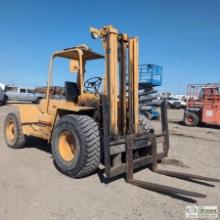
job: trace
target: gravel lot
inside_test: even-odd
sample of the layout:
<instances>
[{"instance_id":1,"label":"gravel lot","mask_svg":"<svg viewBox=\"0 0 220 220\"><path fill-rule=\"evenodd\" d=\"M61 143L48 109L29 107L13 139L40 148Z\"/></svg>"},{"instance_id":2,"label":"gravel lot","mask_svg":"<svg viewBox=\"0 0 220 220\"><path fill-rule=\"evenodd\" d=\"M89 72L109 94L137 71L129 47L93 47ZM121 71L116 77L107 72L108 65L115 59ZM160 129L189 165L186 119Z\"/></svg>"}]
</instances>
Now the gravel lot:
<instances>
[{"instance_id":1,"label":"gravel lot","mask_svg":"<svg viewBox=\"0 0 220 220\"><path fill-rule=\"evenodd\" d=\"M37 140L31 140L26 148L18 150L9 149L4 142L3 129L4 118L9 111L13 109L13 105L0 107L0 220L36 220L68 220L73 219L82 220L89 219L94 220L133 219L185 219L185 206L195 204L182 199L179 199L145 190L125 183L124 179L119 179L109 184L105 184L97 173L86 178L82 179L72 179L63 175L57 171L53 164L53 160L50 151L50 147L44 142ZM158 167L162 168L220 178L220 129L216 127L210 127L206 126L193 128L183 126L180 122L183 116L183 110L169 110L170 144L170 148L169 157ZM155 182L198 192L206 193L207 198L197 199L196 205L217 205L220 209L220 184L215 182L215 188L153 173L147 169L145 169L135 174L135 178L145 181ZM158 127L158 122L155 122L155 127Z\"/></svg>"}]
</instances>

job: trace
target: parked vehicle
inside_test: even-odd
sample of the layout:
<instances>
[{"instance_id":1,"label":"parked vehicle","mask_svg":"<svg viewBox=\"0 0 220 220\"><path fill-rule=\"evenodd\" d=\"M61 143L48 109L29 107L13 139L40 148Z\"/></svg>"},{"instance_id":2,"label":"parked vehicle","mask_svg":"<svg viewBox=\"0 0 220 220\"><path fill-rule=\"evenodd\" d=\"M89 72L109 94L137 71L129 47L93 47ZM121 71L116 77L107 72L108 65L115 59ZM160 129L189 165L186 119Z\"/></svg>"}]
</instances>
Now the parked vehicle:
<instances>
[{"instance_id":1,"label":"parked vehicle","mask_svg":"<svg viewBox=\"0 0 220 220\"><path fill-rule=\"evenodd\" d=\"M5 94L1 87L0 88L0 105L3 105L4 103L5 98Z\"/></svg>"},{"instance_id":2,"label":"parked vehicle","mask_svg":"<svg viewBox=\"0 0 220 220\"><path fill-rule=\"evenodd\" d=\"M196 126L200 123L203 122L201 123L220 125L220 82L219 84L215 83L216 84L196 84L188 85L188 92L190 96L189 101L188 99L186 109L185 111L183 120L185 125L190 126Z\"/></svg>"},{"instance_id":3,"label":"parked vehicle","mask_svg":"<svg viewBox=\"0 0 220 220\"><path fill-rule=\"evenodd\" d=\"M38 93L35 93L34 90L26 88L15 87L11 86L6 86L5 89L6 102L9 101L29 101L35 103L39 103L40 101L43 97L43 95Z\"/></svg>"},{"instance_id":4,"label":"parked vehicle","mask_svg":"<svg viewBox=\"0 0 220 220\"><path fill-rule=\"evenodd\" d=\"M171 97L171 96L167 98L167 102L168 108L173 108L180 109L181 107L181 101L178 99L174 97Z\"/></svg>"},{"instance_id":5,"label":"parked vehicle","mask_svg":"<svg viewBox=\"0 0 220 220\"><path fill-rule=\"evenodd\" d=\"M158 95L157 98L156 97L153 101L152 99L152 106L156 106L157 107L161 106L163 99L163 97Z\"/></svg>"},{"instance_id":6,"label":"parked vehicle","mask_svg":"<svg viewBox=\"0 0 220 220\"><path fill-rule=\"evenodd\" d=\"M181 107L182 108L186 108L186 100L182 99L181 101L180 99Z\"/></svg>"},{"instance_id":7,"label":"parked vehicle","mask_svg":"<svg viewBox=\"0 0 220 220\"><path fill-rule=\"evenodd\" d=\"M185 108L186 107L186 103L187 97L186 95L169 95L174 98L175 98L180 101L181 108Z\"/></svg>"}]
</instances>

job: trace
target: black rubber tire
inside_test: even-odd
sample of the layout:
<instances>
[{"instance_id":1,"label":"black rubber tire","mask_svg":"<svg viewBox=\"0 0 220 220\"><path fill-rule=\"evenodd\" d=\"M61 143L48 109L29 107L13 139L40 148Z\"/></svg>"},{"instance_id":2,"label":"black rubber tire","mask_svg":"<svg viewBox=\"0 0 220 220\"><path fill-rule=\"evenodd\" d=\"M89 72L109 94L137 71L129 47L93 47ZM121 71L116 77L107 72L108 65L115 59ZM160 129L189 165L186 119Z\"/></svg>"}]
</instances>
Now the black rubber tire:
<instances>
[{"instance_id":1,"label":"black rubber tire","mask_svg":"<svg viewBox=\"0 0 220 220\"><path fill-rule=\"evenodd\" d=\"M54 161L57 168L63 173L74 178L80 178L88 175L94 172L98 167L100 163L100 137L98 123L96 122L90 117L86 115L76 115L72 114L70 115L66 115L61 118L57 123L53 132L51 146L52 144L52 152L54 157ZM68 161L64 160L61 155L59 149L59 138L62 132L66 131L71 133L74 138L75 152L75 156L72 160Z\"/></svg>"},{"instance_id":2,"label":"black rubber tire","mask_svg":"<svg viewBox=\"0 0 220 220\"><path fill-rule=\"evenodd\" d=\"M5 105L6 105L8 101L8 98L5 94L2 104Z\"/></svg>"},{"instance_id":3,"label":"black rubber tire","mask_svg":"<svg viewBox=\"0 0 220 220\"><path fill-rule=\"evenodd\" d=\"M167 104L167 109L172 109L173 107L168 101Z\"/></svg>"},{"instance_id":4,"label":"black rubber tire","mask_svg":"<svg viewBox=\"0 0 220 220\"><path fill-rule=\"evenodd\" d=\"M199 123L199 117L196 113L190 112L185 112L184 115L184 124L187 126L192 126L190 127L197 126Z\"/></svg>"},{"instance_id":5,"label":"black rubber tire","mask_svg":"<svg viewBox=\"0 0 220 220\"><path fill-rule=\"evenodd\" d=\"M40 98L40 97L36 99L35 103L38 104L39 104L42 98Z\"/></svg>"},{"instance_id":6,"label":"black rubber tire","mask_svg":"<svg viewBox=\"0 0 220 220\"><path fill-rule=\"evenodd\" d=\"M6 144L11 148L15 148L14 149L25 147L24 146L26 142L26 139L24 133L23 135L21 124L20 117L18 112L14 112L16 113L10 113L6 116L4 124L4 135ZM15 128L14 130L15 136L16 137L12 140L9 139L7 135L7 131L8 124L10 121L14 124Z\"/></svg>"}]
</instances>

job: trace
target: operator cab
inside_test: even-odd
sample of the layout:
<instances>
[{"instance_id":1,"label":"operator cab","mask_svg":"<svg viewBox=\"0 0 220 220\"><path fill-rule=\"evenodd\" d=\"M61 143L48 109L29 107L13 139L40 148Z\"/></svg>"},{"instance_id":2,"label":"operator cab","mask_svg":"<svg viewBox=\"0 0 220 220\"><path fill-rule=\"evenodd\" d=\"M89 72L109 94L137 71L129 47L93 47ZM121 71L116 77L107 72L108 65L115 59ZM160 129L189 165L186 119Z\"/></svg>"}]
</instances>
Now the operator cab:
<instances>
[{"instance_id":1,"label":"operator cab","mask_svg":"<svg viewBox=\"0 0 220 220\"><path fill-rule=\"evenodd\" d=\"M104 58L104 56L95 52L87 46L85 45L80 45L80 46L64 49L63 51L55 52L52 57L50 63L49 78L48 83L47 94L47 98L49 98L50 89L51 85L52 74L52 68L55 58L64 58L70 60L70 72L74 74L76 74L75 81L65 81L64 86L64 95L66 100L69 101L73 102L77 102L79 97L86 93L90 93L97 94L100 88L103 78L99 77L92 77L88 79L85 82L85 70L86 64L88 61L100 59Z\"/></svg>"},{"instance_id":2,"label":"operator cab","mask_svg":"<svg viewBox=\"0 0 220 220\"><path fill-rule=\"evenodd\" d=\"M220 95L219 90L219 88L217 87L203 87L203 89L202 87L199 95L199 99L205 99L205 98L209 100L213 99L215 96L219 96Z\"/></svg>"}]
</instances>

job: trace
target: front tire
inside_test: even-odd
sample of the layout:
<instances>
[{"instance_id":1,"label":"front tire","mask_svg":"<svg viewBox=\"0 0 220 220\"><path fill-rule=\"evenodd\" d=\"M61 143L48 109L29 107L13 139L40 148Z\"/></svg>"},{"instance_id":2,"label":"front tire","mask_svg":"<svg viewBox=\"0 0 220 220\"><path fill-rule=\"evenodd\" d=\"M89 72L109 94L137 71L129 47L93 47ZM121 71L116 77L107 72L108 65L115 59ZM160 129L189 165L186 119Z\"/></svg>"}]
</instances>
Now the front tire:
<instances>
[{"instance_id":1,"label":"front tire","mask_svg":"<svg viewBox=\"0 0 220 220\"><path fill-rule=\"evenodd\" d=\"M5 141L8 146L15 149L18 148L20 148L24 146L26 141L25 142L25 137L22 131L21 123L20 119L19 114L18 112L14 113L9 113L6 117L4 125L4 131Z\"/></svg>"},{"instance_id":2,"label":"front tire","mask_svg":"<svg viewBox=\"0 0 220 220\"><path fill-rule=\"evenodd\" d=\"M78 115L71 114L62 117L58 122L55 127L52 138L52 151L56 167L62 172L67 175L76 178L84 177L94 172L98 168L100 161L100 137L98 124L91 117L84 115Z\"/></svg>"},{"instance_id":3,"label":"front tire","mask_svg":"<svg viewBox=\"0 0 220 220\"><path fill-rule=\"evenodd\" d=\"M190 127L197 126L199 123L199 118L197 114L192 112L185 112L184 117L184 124L187 126L192 126Z\"/></svg>"}]
</instances>

